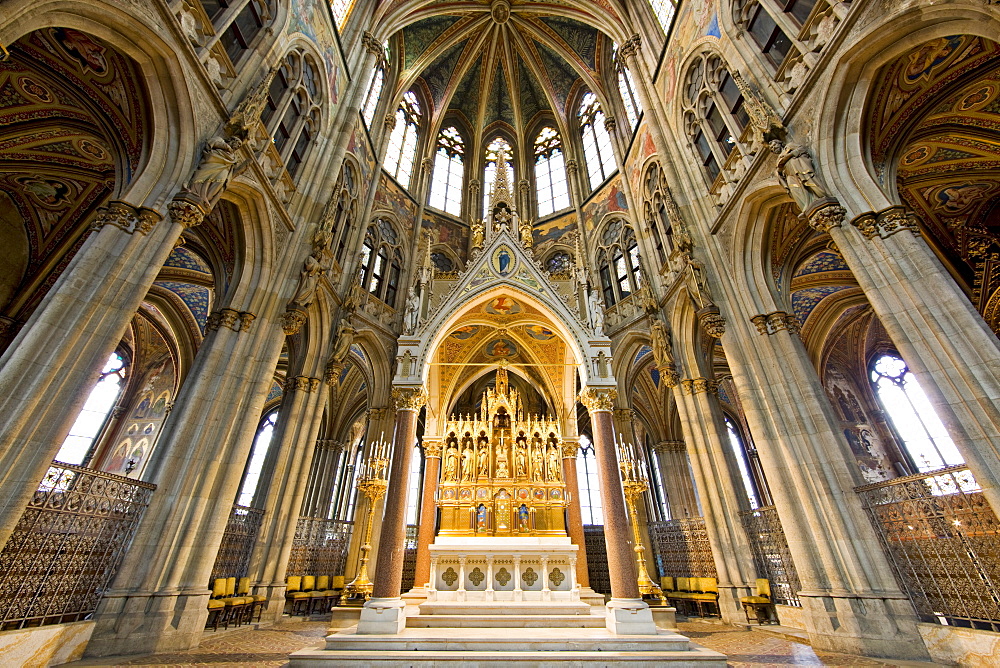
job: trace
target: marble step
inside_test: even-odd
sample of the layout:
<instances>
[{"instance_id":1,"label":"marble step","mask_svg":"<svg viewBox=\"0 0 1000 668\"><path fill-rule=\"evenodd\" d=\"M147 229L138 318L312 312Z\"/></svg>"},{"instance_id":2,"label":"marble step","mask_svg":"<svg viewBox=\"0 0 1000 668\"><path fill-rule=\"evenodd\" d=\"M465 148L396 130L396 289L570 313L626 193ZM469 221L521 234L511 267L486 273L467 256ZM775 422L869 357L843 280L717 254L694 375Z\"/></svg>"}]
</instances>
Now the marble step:
<instances>
[{"instance_id":1,"label":"marble step","mask_svg":"<svg viewBox=\"0 0 1000 668\"><path fill-rule=\"evenodd\" d=\"M606 668L611 664L657 666L667 664L672 668L725 668L727 664L725 655L694 645L687 651L645 651L641 652L619 651L517 651L513 652L479 651L339 651L308 649L297 651L289 656L289 668L336 668L347 666L407 668L413 666L443 666L489 668L507 668L513 664L521 668L544 668L565 663L574 668Z\"/></svg>"},{"instance_id":2,"label":"marble step","mask_svg":"<svg viewBox=\"0 0 1000 668\"><path fill-rule=\"evenodd\" d=\"M538 615L542 616L559 615L591 615L592 607L586 603L565 601L541 601L519 602L508 601L498 602L471 602L438 601L419 604L420 615Z\"/></svg>"},{"instance_id":3,"label":"marble step","mask_svg":"<svg viewBox=\"0 0 1000 668\"><path fill-rule=\"evenodd\" d=\"M437 614L411 616L407 618L407 628L539 628L543 627L562 628L604 628L606 624L605 616L587 615L551 615L547 616L535 615L452 615Z\"/></svg>"}]
</instances>

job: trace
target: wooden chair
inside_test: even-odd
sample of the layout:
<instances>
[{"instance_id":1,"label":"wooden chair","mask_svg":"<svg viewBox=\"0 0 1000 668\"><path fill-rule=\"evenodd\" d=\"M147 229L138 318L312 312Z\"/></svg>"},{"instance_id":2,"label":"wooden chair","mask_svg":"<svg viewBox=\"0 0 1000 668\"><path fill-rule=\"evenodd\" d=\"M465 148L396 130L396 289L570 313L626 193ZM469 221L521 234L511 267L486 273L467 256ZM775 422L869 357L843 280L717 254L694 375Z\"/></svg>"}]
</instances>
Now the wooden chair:
<instances>
[{"instance_id":1,"label":"wooden chair","mask_svg":"<svg viewBox=\"0 0 1000 668\"><path fill-rule=\"evenodd\" d=\"M719 595L717 578L712 577L691 578L695 583L691 586L692 592L688 598L692 605L697 608L699 617L706 617L706 610L710 611L714 608L712 615L720 615L718 600Z\"/></svg>"},{"instance_id":2,"label":"wooden chair","mask_svg":"<svg viewBox=\"0 0 1000 668\"><path fill-rule=\"evenodd\" d=\"M236 595L251 599L251 608L248 617L248 621L252 621L256 614L256 621L260 622L262 612L267 609L268 603L267 596L260 594L250 594L250 577L241 577L238 582Z\"/></svg>"},{"instance_id":3,"label":"wooden chair","mask_svg":"<svg viewBox=\"0 0 1000 668\"><path fill-rule=\"evenodd\" d=\"M756 580L756 595L753 596L741 597L740 601L743 607L748 625L750 622L749 613L751 609L754 611L758 624L762 625L767 624L779 624L775 607L771 597L771 593L769 581L763 577Z\"/></svg>"}]
</instances>

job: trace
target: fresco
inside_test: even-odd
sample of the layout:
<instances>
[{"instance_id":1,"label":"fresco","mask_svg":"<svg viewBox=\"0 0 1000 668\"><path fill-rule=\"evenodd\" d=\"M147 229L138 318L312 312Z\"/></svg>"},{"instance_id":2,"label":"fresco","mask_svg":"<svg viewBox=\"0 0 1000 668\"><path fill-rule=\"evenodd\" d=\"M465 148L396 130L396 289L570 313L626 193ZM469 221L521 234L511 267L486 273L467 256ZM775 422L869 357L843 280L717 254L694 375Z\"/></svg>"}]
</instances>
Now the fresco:
<instances>
[{"instance_id":1,"label":"fresco","mask_svg":"<svg viewBox=\"0 0 1000 668\"><path fill-rule=\"evenodd\" d=\"M501 338L493 340L486 344L484 351L485 355L490 358L503 357L503 358L516 356L519 351L518 347L512 340L505 338Z\"/></svg>"},{"instance_id":2,"label":"fresco","mask_svg":"<svg viewBox=\"0 0 1000 668\"><path fill-rule=\"evenodd\" d=\"M342 90L346 88L347 78L341 63L339 52L336 48L337 41L331 23L329 11L323 4L323 0L292 0L292 8L290 12L289 33L299 32L308 36L317 45L328 45L321 51L327 70L330 93L330 103L337 104Z\"/></svg>"},{"instance_id":3,"label":"fresco","mask_svg":"<svg viewBox=\"0 0 1000 668\"><path fill-rule=\"evenodd\" d=\"M380 179L380 185L375 197L375 208L387 209L394 212L406 230L412 230L417 206L408 195L383 173Z\"/></svg>"},{"instance_id":4,"label":"fresco","mask_svg":"<svg viewBox=\"0 0 1000 668\"><path fill-rule=\"evenodd\" d=\"M547 221L534 227L532 231L533 244L537 247L548 244L557 242L576 227L577 219L575 211Z\"/></svg>"},{"instance_id":5,"label":"fresco","mask_svg":"<svg viewBox=\"0 0 1000 668\"><path fill-rule=\"evenodd\" d=\"M620 175L614 178L606 185L604 189L592 197L583 210L583 216L586 229L590 232L608 213L617 212L628 212L628 204L624 193L621 189L621 179Z\"/></svg>"},{"instance_id":6,"label":"fresco","mask_svg":"<svg viewBox=\"0 0 1000 668\"><path fill-rule=\"evenodd\" d=\"M519 303L510 298L505 296L501 296L493 299L484 308L484 312L489 314L498 315L514 315L522 312L524 310Z\"/></svg>"}]
</instances>

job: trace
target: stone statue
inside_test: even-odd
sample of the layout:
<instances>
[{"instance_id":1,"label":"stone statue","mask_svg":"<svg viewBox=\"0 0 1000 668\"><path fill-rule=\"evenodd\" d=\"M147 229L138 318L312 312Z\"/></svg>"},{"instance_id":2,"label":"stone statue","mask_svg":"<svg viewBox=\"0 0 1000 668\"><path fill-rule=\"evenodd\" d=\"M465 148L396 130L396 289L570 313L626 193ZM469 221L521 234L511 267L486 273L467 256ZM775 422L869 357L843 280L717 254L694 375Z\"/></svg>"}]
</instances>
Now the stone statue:
<instances>
[{"instance_id":1,"label":"stone statue","mask_svg":"<svg viewBox=\"0 0 1000 668\"><path fill-rule=\"evenodd\" d=\"M407 334L413 334L418 326L419 322L420 299L412 285L408 289L407 297L405 306L404 321L404 332Z\"/></svg>"},{"instance_id":2,"label":"stone statue","mask_svg":"<svg viewBox=\"0 0 1000 668\"><path fill-rule=\"evenodd\" d=\"M591 290L588 299L588 309L594 334L594 336L603 336L603 328L604 320L603 307L596 290Z\"/></svg>"},{"instance_id":3,"label":"stone statue","mask_svg":"<svg viewBox=\"0 0 1000 668\"><path fill-rule=\"evenodd\" d=\"M654 358L658 367L662 368L667 367L673 367L674 362L666 326L660 319L654 317L651 327L651 339Z\"/></svg>"},{"instance_id":4,"label":"stone statue","mask_svg":"<svg viewBox=\"0 0 1000 668\"><path fill-rule=\"evenodd\" d=\"M813 161L807 149L803 146L796 144L784 144L778 140L772 140L769 144L770 150L778 156L777 160L776 173L781 184L796 203L802 213L806 213L812 204L820 200L830 197L829 192L815 172Z\"/></svg>"},{"instance_id":5,"label":"stone statue","mask_svg":"<svg viewBox=\"0 0 1000 668\"><path fill-rule=\"evenodd\" d=\"M326 271L318 258L311 254L306 259L303 267L300 273L299 283L295 294L292 299L292 304L302 308L306 308L312 304L315 298L315 295L320 277Z\"/></svg>"},{"instance_id":6,"label":"stone statue","mask_svg":"<svg viewBox=\"0 0 1000 668\"><path fill-rule=\"evenodd\" d=\"M211 211L225 190L232 176L237 172L238 152L243 143L241 139L234 137L225 138L217 136L208 140L202 151L200 163L189 181L184 187L185 192L195 197L204 211Z\"/></svg>"},{"instance_id":7,"label":"stone statue","mask_svg":"<svg viewBox=\"0 0 1000 668\"><path fill-rule=\"evenodd\" d=\"M330 360L331 363L341 363L345 361L355 337L358 331L351 325L349 318L345 318L339 325L333 351Z\"/></svg>"}]
</instances>

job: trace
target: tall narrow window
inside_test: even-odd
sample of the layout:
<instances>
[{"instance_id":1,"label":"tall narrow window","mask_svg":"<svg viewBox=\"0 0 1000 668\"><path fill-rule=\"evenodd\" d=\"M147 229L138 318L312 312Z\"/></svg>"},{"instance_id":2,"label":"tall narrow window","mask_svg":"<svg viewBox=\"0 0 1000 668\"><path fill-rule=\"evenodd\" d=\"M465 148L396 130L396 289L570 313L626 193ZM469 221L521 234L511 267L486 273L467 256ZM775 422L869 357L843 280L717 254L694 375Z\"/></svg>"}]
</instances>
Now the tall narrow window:
<instances>
[{"instance_id":1,"label":"tall narrow window","mask_svg":"<svg viewBox=\"0 0 1000 668\"><path fill-rule=\"evenodd\" d=\"M577 456L577 461L579 481L579 494L583 525L603 525L603 509L594 446L586 435L581 434L579 439L580 447Z\"/></svg>"},{"instance_id":2,"label":"tall narrow window","mask_svg":"<svg viewBox=\"0 0 1000 668\"><path fill-rule=\"evenodd\" d=\"M399 288L403 258L397 233L392 224L383 218L377 218L368 228L362 248L361 262L359 268L359 282L362 288L366 289L390 307L394 307Z\"/></svg>"},{"instance_id":3,"label":"tall narrow window","mask_svg":"<svg viewBox=\"0 0 1000 668\"><path fill-rule=\"evenodd\" d=\"M407 525L416 525L419 519L418 514L420 510L420 496L422 465L422 452L419 446L414 446L408 478L408 488L406 522Z\"/></svg>"},{"instance_id":4,"label":"tall narrow window","mask_svg":"<svg viewBox=\"0 0 1000 668\"><path fill-rule=\"evenodd\" d=\"M122 357L117 353L112 353L105 365L85 404L56 456L55 460L68 464L79 465L87 465L92 455L95 440L103 429L111 411L123 390L126 373L126 366Z\"/></svg>"},{"instance_id":5,"label":"tall narrow window","mask_svg":"<svg viewBox=\"0 0 1000 668\"><path fill-rule=\"evenodd\" d=\"M271 82L260 118L268 127L275 147L281 155L289 175L295 177L303 163L317 133L320 122L320 89L318 69L312 59L299 50L294 50L287 55L283 64Z\"/></svg>"},{"instance_id":6,"label":"tall narrow window","mask_svg":"<svg viewBox=\"0 0 1000 668\"><path fill-rule=\"evenodd\" d=\"M870 366L870 378L879 400L889 417L892 425L917 471L922 473L950 466L965 464L964 460L920 385L917 379L909 370L904 360L895 355L886 354L877 358Z\"/></svg>"},{"instance_id":7,"label":"tall narrow window","mask_svg":"<svg viewBox=\"0 0 1000 668\"><path fill-rule=\"evenodd\" d=\"M461 215L461 207L464 173L465 145L460 133L453 125L439 132L429 203L433 207L457 216Z\"/></svg>"},{"instance_id":8,"label":"tall narrow window","mask_svg":"<svg viewBox=\"0 0 1000 668\"><path fill-rule=\"evenodd\" d=\"M618 54L617 45L614 46L614 57L617 76L618 87L630 126L634 130L638 123L639 116L642 112L642 107L635 93L635 85L629 70Z\"/></svg>"},{"instance_id":9,"label":"tall narrow window","mask_svg":"<svg viewBox=\"0 0 1000 668\"><path fill-rule=\"evenodd\" d=\"M583 98L578 112L585 159L592 189L596 189L615 169L615 163L610 136L605 126L605 115L595 94L587 93Z\"/></svg>"},{"instance_id":10,"label":"tall narrow window","mask_svg":"<svg viewBox=\"0 0 1000 668\"><path fill-rule=\"evenodd\" d=\"M372 83L367 93L366 100L363 107L363 118L367 127L371 130L374 117L382 91L384 83L384 68L380 65L376 70Z\"/></svg>"},{"instance_id":11,"label":"tall narrow window","mask_svg":"<svg viewBox=\"0 0 1000 668\"><path fill-rule=\"evenodd\" d=\"M759 46L761 51L775 67L779 66L792 48L792 42L770 14L763 8L759 2L755 2L743 10L743 15L746 16L745 27Z\"/></svg>"},{"instance_id":12,"label":"tall narrow window","mask_svg":"<svg viewBox=\"0 0 1000 668\"><path fill-rule=\"evenodd\" d=\"M630 295L640 287L642 278L641 267L638 247L632 227L619 219L614 219L607 224L602 235L597 253L598 273L602 285L605 307L609 307Z\"/></svg>"},{"instance_id":13,"label":"tall narrow window","mask_svg":"<svg viewBox=\"0 0 1000 668\"><path fill-rule=\"evenodd\" d=\"M418 101L414 93L408 91L404 94L403 99L395 115L396 122L389 140L386 156L384 163L384 169L391 175L406 189L409 185L417 146L418 132L421 113Z\"/></svg>"},{"instance_id":14,"label":"tall narrow window","mask_svg":"<svg viewBox=\"0 0 1000 668\"><path fill-rule=\"evenodd\" d=\"M331 0L330 5L332 14L338 30L342 30L345 22L354 6L354 0Z\"/></svg>"},{"instance_id":15,"label":"tall narrow window","mask_svg":"<svg viewBox=\"0 0 1000 668\"><path fill-rule=\"evenodd\" d=\"M503 137L497 136L487 146L485 157L485 166L483 187L484 201L484 209L488 208L490 196L496 176L497 163L499 154L502 148L505 155L504 166L507 172L508 182L512 188L514 183L513 151L511 146Z\"/></svg>"},{"instance_id":16,"label":"tall narrow window","mask_svg":"<svg viewBox=\"0 0 1000 668\"><path fill-rule=\"evenodd\" d=\"M751 471L748 454L739 431L730 417L726 416L725 421L729 440L740 474L746 496L751 509L755 509L761 506L761 503L756 483Z\"/></svg>"},{"instance_id":17,"label":"tall narrow window","mask_svg":"<svg viewBox=\"0 0 1000 668\"><path fill-rule=\"evenodd\" d=\"M713 183L721 174L723 166L731 165L735 158L749 152L740 143L740 138L749 120L742 95L720 57L713 54L705 54L693 64L687 76L685 88L686 123L692 146Z\"/></svg>"},{"instance_id":18,"label":"tall narrow window","mask_svg":"<svg viewBox=\"0 0 1000 668\"><path fill-rule=\"evenodd\" d=\"M665 34L669 33L672 24L675 16L677 2L674 0L649 0L652 9Z\"/></svg>"},{"instance_id":19,"label":"tall narrow window","mask_svg":"<svg viewBox=\"0 0 1000 668\"><path fill-rule=\"evenodd\" d=\"M566 177L564 156L558 132L550 127L544 127L535 140L534 149L535 166L534 166L537 196L538 217L541 217L569 207L570 203Z\"/></svg>"},{"instance_id":20,"label":"tall narrow window","mask_svg":"<svg viewBox=\"0 0 1000 668\"><path fill-rule=\"evenodd\" d=\"M262 0L249 0L230 23L224 31L217 26L217 32L221 32L220 42L234 65L238 63L244 53L249 50L253 42L269 20L273 18L273 11L269 3ZM216 17L221 16L227 8L237 3L230 0L217 0L206 5L206 12Z\"/></svg>"},{"instance_id":21,"label":"tall narrow window","mask_svg":"<svg viewBox=\"0 0 1000 668\"><path fill-rule=\"evenodd\" d=\"M278 414L278 410L274 410L263 419L257 431L249 460L247 464L237 501L237 505L250 506L257 491L263 467L272 439Z\"/></svg>"}]
</instances>

